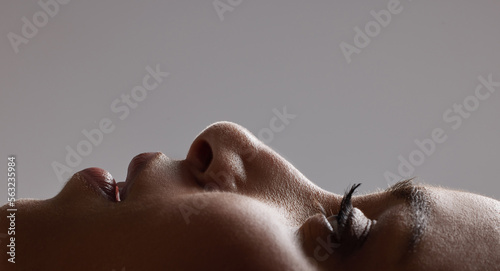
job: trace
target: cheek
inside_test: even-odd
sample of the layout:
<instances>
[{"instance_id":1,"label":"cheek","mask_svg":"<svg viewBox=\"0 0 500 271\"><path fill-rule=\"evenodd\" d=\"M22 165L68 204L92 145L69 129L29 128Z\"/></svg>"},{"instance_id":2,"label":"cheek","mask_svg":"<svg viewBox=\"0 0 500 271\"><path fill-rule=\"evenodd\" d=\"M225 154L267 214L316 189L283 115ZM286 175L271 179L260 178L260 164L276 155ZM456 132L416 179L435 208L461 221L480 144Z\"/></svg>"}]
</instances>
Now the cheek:
<instances>
[{"instance_id":1,"label":"cheek","mask_svg":"<svg viewBox=\"0 0 500 271\"><path fill-rule=\"evenodd\" d=\"M151 266L162 266L169 270L181 268L186 270L190 269L221 268L239 269L243 266L252 267L257 270L264 268L264 264L271 266L286 259L295 263L301 259L288 228L275 217L269 209L261 204L255 204L254 200L243 199L239 196L222 193L207 193L202 196L188 196L176 201L176 203L149 211L135 217L144 221L128 221L127 236L120 241L125 248L120 254L129 255L128 259L147 259Z\"/></svg>"},{"instance_id":2,"label":"cheek","mask_svg":"<svg viewBox=\"0 0 500 271\"><path fill-rule=\"evenodd\" d=\"M273 150L266 146L259 146L255 159L245 162L245 167L247 179L238 185L239 191L243 194L269 202L268 200L273 200L269 203L275 202L279 206L284 206L298 201L300 194L307 195L317 187L313 184L301 173L295 167Z\"/></svg>"}]
</instances>

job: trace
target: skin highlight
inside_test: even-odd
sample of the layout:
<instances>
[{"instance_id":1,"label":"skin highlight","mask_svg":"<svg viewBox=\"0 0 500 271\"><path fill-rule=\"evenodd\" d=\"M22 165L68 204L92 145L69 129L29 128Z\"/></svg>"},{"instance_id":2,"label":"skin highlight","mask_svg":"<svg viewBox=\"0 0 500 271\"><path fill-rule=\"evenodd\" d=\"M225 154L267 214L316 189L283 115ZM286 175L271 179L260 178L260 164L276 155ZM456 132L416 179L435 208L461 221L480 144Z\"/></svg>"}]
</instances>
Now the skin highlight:
<instances>
[{"instance_id":1,"label":"skin highlight","mask_svg":"<svg viewBox=\"0 0 500 271\"><path fill-rule=\"evenodd\" d=\"M328 192L316 186L287 161L242 127L231 122L218 122L206 128L194 140L185 160L173 160L162 153L152 153L136 156L131 163L141 166L128 172L127 185L119 183L121 200L117 202L94 188L85 179L89 169L75 174L56 197L45 200L22 199L17 201L16 238L16 267L20 270L118 270L125 266L126 270L197 270L202 269L229 270L492 270L500 265L500 202L478 195L419 184L411 181L402 182L385 191L363 195L353 195L350 201L352 208L342 223L333 217L339 213L343 196ZM5 204L0 210L0 229L8 229L7 208ZM0 259L0 270L11 268L4 245ZM342 233L334 232L342 228Z\"/></svg>"}]
</instances>

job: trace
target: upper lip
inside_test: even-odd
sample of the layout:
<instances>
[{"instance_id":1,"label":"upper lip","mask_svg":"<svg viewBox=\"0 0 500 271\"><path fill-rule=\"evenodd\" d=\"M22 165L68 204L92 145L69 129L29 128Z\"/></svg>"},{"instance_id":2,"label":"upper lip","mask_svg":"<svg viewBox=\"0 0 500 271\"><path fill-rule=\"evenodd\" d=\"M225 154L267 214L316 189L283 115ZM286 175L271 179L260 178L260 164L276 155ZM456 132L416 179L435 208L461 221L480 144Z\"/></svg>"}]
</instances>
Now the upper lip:
<instances>
[{"instance_id":1,"label":"upper lip","mask_svg":"<svg viewBox=\"0 0 500 271\"><path fill-rule=\"evenodd\" d=\"M124 200L127 196L129 194L130 188L133 184L137 176L140 172L148 163L150 161L156 156L162 153L156 152L149 152L145 153L142 153L134 157L130 162L128 168L127 175L125 183L121 182L117 184L120 190L120 200Z\"/></svg>"}]
</instances>

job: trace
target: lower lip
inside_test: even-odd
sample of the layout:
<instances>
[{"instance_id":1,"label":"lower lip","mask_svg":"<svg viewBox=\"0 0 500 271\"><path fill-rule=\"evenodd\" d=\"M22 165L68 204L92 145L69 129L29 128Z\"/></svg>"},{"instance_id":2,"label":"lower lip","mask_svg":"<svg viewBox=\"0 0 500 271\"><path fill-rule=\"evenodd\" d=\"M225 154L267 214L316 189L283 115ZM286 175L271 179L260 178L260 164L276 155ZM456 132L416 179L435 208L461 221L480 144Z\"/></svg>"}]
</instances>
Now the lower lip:
<instances>
[{"instance_id":1,"label":"lower lip","mask_svg":"<svg viewBox=\"0 0 500 271\"><path fill-rule=\"evenodd\" d=\"M112 201L119 201L119 197L117 193L117 186L115 181L109 172L103 169L95 167L91 167L93 168L88 168L83 170L78 173L95 191L103 195L107 198Z\"/></svg>"}]
</instances>

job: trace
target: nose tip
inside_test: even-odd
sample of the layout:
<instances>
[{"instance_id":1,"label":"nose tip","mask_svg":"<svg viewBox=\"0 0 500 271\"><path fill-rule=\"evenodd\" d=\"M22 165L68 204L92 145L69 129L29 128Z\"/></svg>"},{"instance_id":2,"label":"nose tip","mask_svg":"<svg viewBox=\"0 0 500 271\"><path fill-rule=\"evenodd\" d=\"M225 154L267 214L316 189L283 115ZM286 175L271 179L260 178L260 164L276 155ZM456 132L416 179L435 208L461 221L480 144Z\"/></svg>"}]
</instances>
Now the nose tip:
<instances>
[{"instance_id":1,"label":"nose tip","mask_svg":"<svg viewBox=\"0 0 500 271\"><path fill-rule=\"evenodd\" d=\"M188 152L186 159L193 165L195 177L208 189L213 189L225 191L236 191L239 185L246 181L246 166L251 160L256 148L256 140L254 136L244 128L239 125L229 122L218 122L211 125L201 132L193 142Z\"/></svg>"}]
</instances>

